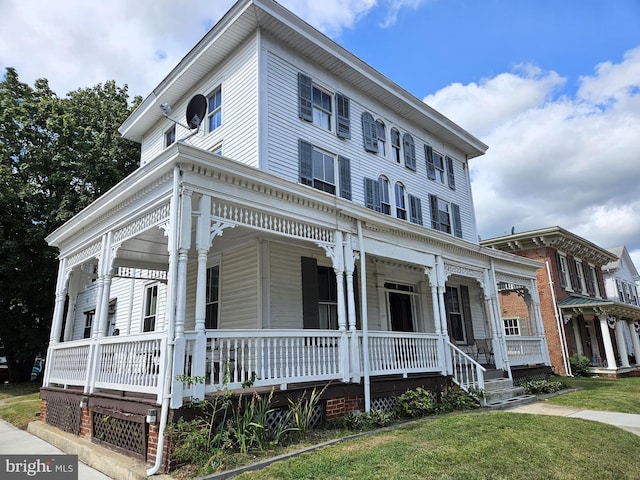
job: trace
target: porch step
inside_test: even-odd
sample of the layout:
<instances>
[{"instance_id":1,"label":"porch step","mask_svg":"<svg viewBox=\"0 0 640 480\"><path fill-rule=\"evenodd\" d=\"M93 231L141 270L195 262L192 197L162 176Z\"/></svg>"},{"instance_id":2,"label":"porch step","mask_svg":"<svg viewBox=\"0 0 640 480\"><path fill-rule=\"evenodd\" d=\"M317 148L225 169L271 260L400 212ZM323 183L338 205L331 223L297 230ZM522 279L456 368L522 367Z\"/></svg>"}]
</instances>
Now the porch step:
<instances>
[{"instance_id":1,"label":"porch step","mask_svg":"<svg viewBox=\"0 0 640 480\"><path fill-rule=\"evenodd\" d=\"M506 408L535 401L536 397L532 395L526 395L523 387L515 387L511 379L507 378L495 378L485 381L485 391L486 407L490 409L499 409Z\"/></svg>"},{"instance_id":2,"label":"porch step","mask_svg":"<svg viewBox=\"0 0 640 480\"><path fill-rule=\"evenodd\" d=\"M502 400L488 401L485 408L492 410L497 410L508 409L527 404L533 403L537 401L537 397L533 395L521 395L508 398Z\"/></svg>"}]
</instances>

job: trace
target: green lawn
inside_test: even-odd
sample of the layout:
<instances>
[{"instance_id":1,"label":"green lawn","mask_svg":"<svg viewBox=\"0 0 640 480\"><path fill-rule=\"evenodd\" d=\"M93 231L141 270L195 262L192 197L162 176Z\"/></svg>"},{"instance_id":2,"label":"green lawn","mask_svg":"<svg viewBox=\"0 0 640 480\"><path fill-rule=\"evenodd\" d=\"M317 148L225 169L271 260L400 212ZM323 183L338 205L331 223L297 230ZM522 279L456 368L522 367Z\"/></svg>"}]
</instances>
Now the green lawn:
<instances>
[{"instance_id":1,"label":"green lawn","mask_svg":"<svg viewBox=\"0 0 640 480\"><path fill-rule=\"evenodd\" d=\"M640 377L613 379L595 377L583 378L585 377L565 378L558 377L553 379L561 382L570 388L579 388L580 390L550 398L547 402L555 404L593 410L612 411L624 413L640 414Z\"/></svg>"},{"instance_id":2,"label":"green lawn","mask_svg":"<svg viewBox=\"0 0 640 480\"><path fill-rule=\"evenodd\" d=\"M328 447L285 461L276 463L260 471L243 474L239 479L378 479L579 479L640 479L640 437L615 427L579 419L500 412L449 415L428 420L399 429Z\"/></svg>"},{"instance_id":3,"label":"green lawn","mask_svg":"<svg viewBox=\"0 0 640 480\"><path fill-rule=\"evenodd\" d=\"M29 383L11 384L7 383L0 386L0 418L22 429L26 429L28 423L36 419L36 415L40 409L39 391L40 385L36 383Z\"/></svg>"}]
</instances>

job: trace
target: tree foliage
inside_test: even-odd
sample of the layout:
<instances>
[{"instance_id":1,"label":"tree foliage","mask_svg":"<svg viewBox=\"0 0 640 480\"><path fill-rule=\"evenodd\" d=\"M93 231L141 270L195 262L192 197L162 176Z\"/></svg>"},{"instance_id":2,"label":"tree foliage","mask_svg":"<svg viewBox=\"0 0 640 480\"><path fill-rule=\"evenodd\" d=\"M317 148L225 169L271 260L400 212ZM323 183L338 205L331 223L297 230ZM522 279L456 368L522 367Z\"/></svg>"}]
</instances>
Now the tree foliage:
<instances>
[{"instance_id":1,"label":"tree foliage","mask_svg":"<svg viewBox=\"0 0 640 480\"><path fill-rule=\"evenodd\" d=\"M117 130L141 99L136 97L130 104L126 85L120 88L112 81L68 93L66 97L58 97L50 88L46 79L37 80L33 87L21 82L15 69L8 68L0 85L0 341L8 360L12 381L28 380L35 355L46 350L52 317L57 265L57 252L46 244L45 237L135 169L139 159L139 145L121 138Z\"/></svg>"}]
</instances>

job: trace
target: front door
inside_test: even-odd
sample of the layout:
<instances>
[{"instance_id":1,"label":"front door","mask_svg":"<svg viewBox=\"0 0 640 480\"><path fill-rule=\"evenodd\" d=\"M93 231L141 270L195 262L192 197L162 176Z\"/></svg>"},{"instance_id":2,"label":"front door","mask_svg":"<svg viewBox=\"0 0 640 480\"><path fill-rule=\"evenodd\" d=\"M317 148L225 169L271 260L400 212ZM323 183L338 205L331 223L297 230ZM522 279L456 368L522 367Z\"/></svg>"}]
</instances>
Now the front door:
<instances>
[{"instance_id":1,"label":"front door","mask_svg":"<svg viewBox=\"0 0 640 480\"><path fill-rule=\"evenodd\" d=\"M386 283L385 287L389 289L387 293L390 321L392 331L410 332L414 332L412 295L398 290L399 285ZM412 287L403 285L402 287L409 292ZM393 287L395 291L389 290Z\"/></svg>"}]
</instances>

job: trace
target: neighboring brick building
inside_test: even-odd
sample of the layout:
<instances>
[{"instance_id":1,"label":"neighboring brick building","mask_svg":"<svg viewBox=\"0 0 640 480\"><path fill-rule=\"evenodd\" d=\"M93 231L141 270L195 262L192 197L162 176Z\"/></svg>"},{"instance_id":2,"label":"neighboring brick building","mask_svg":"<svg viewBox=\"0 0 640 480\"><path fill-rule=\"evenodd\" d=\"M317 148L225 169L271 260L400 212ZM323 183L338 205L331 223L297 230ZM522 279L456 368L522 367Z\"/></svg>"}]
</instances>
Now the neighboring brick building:
<instances>
[{"instance_id":1,"label":"neighboring brick building","mask_svg":"<svg viewBox=\"0 0 640 480\"><path fill-rule=\"evenodd\" d=\"M607 295L603 275L603 266L618 265L618 256L560 227L551 227L543 229L508 235L482 241L481 245L516 254L543 263L545 267L538 269L537 278L541 313L551 362L556 372L561 375L571 375L569 358L575 354L584 355L591 359L594 372L606 376L635 375L640 374L640 343L637 328L640 312L640 306ZM518 334L516 321L527 314L527 302L522 293L506 287L500 289L500 304L507 334Z\"/></svg>"}]
</instances>

